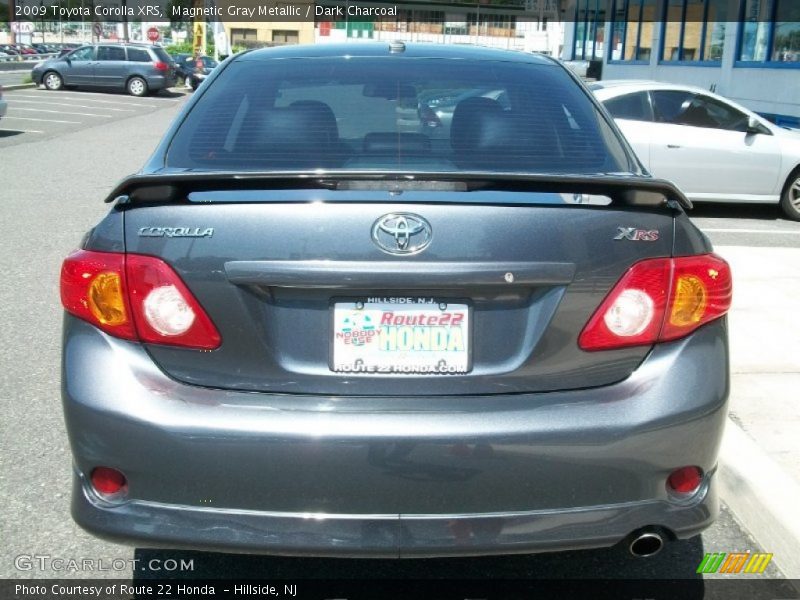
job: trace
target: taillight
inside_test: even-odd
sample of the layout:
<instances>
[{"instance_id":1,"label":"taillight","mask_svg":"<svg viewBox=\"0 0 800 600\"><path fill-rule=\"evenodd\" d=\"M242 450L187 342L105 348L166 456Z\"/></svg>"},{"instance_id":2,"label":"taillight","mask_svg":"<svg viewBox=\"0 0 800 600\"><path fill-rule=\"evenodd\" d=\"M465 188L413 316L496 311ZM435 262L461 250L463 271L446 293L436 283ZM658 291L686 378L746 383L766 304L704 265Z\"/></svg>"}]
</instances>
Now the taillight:
<instances>
[{"instance_id":1,"label":"taillight","mask_svg":"<svg viewBox=\"0 0 800 600\"><path fill-rule=\"evenodd\" d=\"M220 346L221 338L216 328L199 303L171 267L161 260L154 257L132 254L127 254L127 272L129 295L139 338L145 342L183 346L209 350Z\"/></svg>"},{"instance_id":2,"label":"taillight","mask_svg":"<svg viewBox=\"0 0 800 600\"><path fill-rule=\"evenodd\" d=\"M155 61L153 67L154 65L155 70L160 71L167 71L169 70L169 66L166 62L160 61Z\"/></svg>"},{"instance_id":3,"label":"taillight","mask_svg":"<svg viewBox=\"0 0 800 600\"><path fill-rule=\"evenodd\" d=\"M80 250L65 258L61 273L61 299L65 310L115 336L130 340L208 350L216 348L221 344L221 337L205 311L174 270L163 261L155 257L131 254L97 252Z\"/></svg>"},{"instance_id":4,"label":"taillight","mask_svg":"<svg viewBox=\"0 0 800 600\"><path fill-rule=\"evenodd\" d=\"M74 253L67 257L62 264L60 284L61 302L66 311L93 324L104 331L114 336L132 340L137 339L128 304L124 278L124 254L81 251Z\"/></svg>"},{"instance_id":5,"label":"taillight","mask_svg":"<svg viewBox=\"0 0 800 600\"><path fill-rule=\"evenodd\" d=\"M717 255L709 254L700 256L650 259L636 263L623 275L585 326L579 337L579 345L584 351L600 350L650 344L677 339L690 333L699 327L726 314L730 307L732 295L732 281L729 265Z\"/></svg>"}]
</instances>

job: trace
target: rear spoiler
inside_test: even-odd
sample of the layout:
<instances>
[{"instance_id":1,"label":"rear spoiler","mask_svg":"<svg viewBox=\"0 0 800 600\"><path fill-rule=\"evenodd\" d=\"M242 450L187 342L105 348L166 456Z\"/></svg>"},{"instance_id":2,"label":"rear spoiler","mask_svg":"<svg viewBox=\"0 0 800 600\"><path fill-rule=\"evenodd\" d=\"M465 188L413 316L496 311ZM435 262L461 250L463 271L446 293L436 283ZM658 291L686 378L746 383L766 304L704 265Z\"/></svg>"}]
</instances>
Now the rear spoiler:
<instances>
[{"instance_id":1,"label":"rear spoiler","mask_svg":"<svg viewBox=\"0 0 800 600\"><path fill-rule=\"evenodd\" d=\"M691 201L671 182L638 175L562 175L480 172L456 173L434 173L347 171L323 172L300 171L271 173L249 172L188 172L133 175L122 180L105 199L106 203L114 202L132 204L169 203L186 201L191 192L271 189L381 190L394 191L408 190L429 191L504 191L566 193L606 196L616 205L692 207Z\"/></svg>"}]
</instances>

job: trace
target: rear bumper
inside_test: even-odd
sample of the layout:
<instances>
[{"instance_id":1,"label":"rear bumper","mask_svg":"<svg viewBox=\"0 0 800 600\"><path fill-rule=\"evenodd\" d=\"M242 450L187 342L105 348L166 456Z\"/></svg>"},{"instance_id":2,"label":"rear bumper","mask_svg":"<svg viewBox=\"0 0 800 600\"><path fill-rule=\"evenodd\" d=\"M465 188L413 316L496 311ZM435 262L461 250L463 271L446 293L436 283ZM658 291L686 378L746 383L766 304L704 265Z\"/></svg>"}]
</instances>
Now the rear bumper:
<instances>
[{"instance_id":1,"label":"rear bumper","mask_svg":"<svg viewBox=\"0 0 800 600\"><path fill-rule=\"evenodd\" d=\"M146 78L148 88L152 91L156 91L175 86L177 80L175 76L151 75Z\"/></svg>"},{"instance_id":2,"label":"rear bumper","mask_svg":"<svg viewBox=\"0 0 800 600\"><path fill-rule=\"evenodd\" d=\"M631 377L617 384L591 390L503 396L411 398L341 398L239 393L178 384L161 373L141 346L111 338L73 317L65 317L63 401L76 470L72 515L81 526L100 536L144 546L335 556L435 556L527 552L611 546L641 527L661 526L680 538L695 535L714 521L718 510L713 475L726 412L728 361L724 320L708 325L685 340L657 347ZM127 474L131 490L126 501L113 505L95 496L85 478L98 464L118 468ZM664 481L673 468L692 464L709 474L700 493L680 502L668 495Z\"/></svg>"}]
</instances>

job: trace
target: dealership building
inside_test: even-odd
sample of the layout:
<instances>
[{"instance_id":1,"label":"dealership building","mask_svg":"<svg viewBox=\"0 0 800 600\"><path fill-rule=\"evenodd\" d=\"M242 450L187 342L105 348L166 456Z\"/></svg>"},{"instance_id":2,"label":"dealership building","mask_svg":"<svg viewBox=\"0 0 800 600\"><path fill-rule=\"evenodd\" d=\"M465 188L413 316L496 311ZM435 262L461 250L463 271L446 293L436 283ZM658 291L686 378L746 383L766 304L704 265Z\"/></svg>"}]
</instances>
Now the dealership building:
<instances>
[{"instance_id":1,"label":"dealership building","mask_svg":"<svg viewBox=\"0 0 800 600\"><path fill-rule=\"evenodd\" d=\"M602 62L602 79L645 79L694 85L714 91L783 124L800 128L800 0L569 0L563 8L566 21L563 58Z\"/></svg>"}]
</instances>

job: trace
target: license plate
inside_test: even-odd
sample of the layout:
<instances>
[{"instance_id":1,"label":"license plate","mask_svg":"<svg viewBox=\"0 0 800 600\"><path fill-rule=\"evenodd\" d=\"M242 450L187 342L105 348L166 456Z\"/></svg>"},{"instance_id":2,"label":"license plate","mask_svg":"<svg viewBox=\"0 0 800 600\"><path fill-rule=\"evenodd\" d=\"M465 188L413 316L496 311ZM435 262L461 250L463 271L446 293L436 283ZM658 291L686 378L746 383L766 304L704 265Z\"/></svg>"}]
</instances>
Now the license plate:
<instances>
[{"instance_id":1,"label":"license plate","mask_svg":"<svg viewBox=\"0 0 800 600\"><path fill-rule=\"evenodd\" d=\"M368 298L333 302L331 370L344 373L423 374L463 374L470 371L471 315L469 305L432 298L404 297Z\"/></svg>"}]
</instances>

